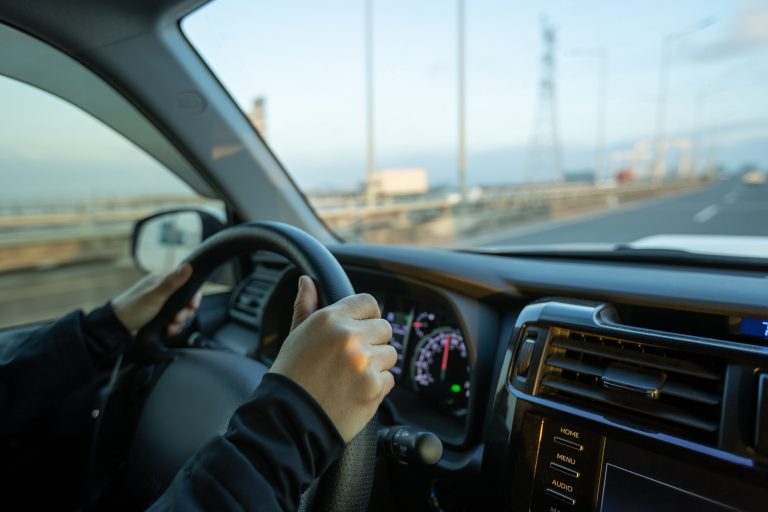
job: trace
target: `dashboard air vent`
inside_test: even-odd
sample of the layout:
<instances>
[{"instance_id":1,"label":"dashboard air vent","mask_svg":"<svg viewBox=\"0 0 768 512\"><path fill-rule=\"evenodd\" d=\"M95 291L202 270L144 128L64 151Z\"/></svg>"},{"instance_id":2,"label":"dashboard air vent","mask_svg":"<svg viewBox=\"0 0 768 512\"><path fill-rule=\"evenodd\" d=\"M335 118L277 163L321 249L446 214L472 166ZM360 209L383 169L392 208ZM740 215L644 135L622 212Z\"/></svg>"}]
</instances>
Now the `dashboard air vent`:
<instances>
[{"instance_id":1,"label":"dashboard air vent","mask_svg":"<svg viewBox=\"0 0 768 512\"><path fill-rule=\"evenodd\" d=\"M285 265L272 265L262 264L257 266L252 276L245 280L235 294L230 310L231 316L243 322L256 327L260 325L263 310L269 297L284 271Z\"/></svg>"},{"instance_id":2,"label":"dashboard air vent","mask_svg":"<svg viewBox=\"0 0 768 512\"><path fill-rule=\"evenodd\" d=\"M553 327L540 377L538 393L555 396L583 407L609 413L617 417L626 417L652 424L661 430L676 434L685 433L687 437L710 443L715 442L720 421L721 405L725 364L719 359L676 349L671 349L639 342L602 336Z\"/></svg>"}]
</instances>

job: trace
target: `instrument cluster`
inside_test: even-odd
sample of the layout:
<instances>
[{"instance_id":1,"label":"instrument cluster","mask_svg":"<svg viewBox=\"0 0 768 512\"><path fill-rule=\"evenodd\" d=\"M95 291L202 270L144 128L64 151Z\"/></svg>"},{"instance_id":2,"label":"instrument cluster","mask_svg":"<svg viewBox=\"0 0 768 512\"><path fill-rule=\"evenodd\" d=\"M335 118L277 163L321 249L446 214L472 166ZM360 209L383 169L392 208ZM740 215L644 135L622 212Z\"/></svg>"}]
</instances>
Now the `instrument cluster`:
<instances>
[{"instance_id":1,"label":"instrument cluster","mask_svg":"<svg viewBox=\"0 0 768 512\"><path fill-rule=\"evenodd\" d=\"M398 385L407 387L436 405L456 416L466 416L470 393L470 356L463 333L455 316L445 308L429 301L419 301L400 296L392 295L378 297L383 317L391 323L393 334L390 344L398 351L398 361L392 372Z\"/></svg>"}]
</instances>

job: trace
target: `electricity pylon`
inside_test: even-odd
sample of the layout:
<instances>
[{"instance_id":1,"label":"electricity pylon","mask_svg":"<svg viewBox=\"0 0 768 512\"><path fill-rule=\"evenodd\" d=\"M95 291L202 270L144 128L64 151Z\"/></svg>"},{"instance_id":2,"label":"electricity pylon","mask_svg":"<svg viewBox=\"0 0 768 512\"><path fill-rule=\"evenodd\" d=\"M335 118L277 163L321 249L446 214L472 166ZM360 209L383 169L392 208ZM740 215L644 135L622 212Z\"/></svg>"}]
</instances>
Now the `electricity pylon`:
<instances>
[{"instance_id":1,"label":"electricity pylon","mask_svg":"<svg viewBox=\"0 0 768 512\"><path fill-rule=\"evenodd\" d=\"M556 66L555 61L556 33L554 27L542 17L542 37L543 47L541 62L537 110L530 144L526 174L526 181L563 181L563 169L559 129L556 93Z\"/></svg>"}]
</instances>

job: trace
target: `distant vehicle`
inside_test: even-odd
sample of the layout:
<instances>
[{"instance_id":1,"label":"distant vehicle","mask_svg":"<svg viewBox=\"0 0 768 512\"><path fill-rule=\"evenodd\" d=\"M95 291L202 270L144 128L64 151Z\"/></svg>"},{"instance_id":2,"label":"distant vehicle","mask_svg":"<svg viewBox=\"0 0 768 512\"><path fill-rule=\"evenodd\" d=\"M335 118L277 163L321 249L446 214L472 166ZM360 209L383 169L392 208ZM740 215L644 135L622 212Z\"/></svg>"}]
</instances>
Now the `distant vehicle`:
<instances>
[{"instance_id":1,"label":"distant vehicle","mask_svg":"<svg viewBox=\"0 0 768 512\"><path fill-rule=\"evenodd\" d=\"M616 182L621 184L622 183L628 183L634 181L635 177L635 174L632 169L624 169L616 172Z\"/></svg>"},{"instance_id":2,"label":"distant vehicle","mask_svg":"<svg viewBox=\"0 0 768 512\"><path fill-rule=\"evenodd\" d=\"M747 172L742 175L742 183L746 185L764 185L768 180L765 170L756 169Z\"/></svg>"}]
</instances>

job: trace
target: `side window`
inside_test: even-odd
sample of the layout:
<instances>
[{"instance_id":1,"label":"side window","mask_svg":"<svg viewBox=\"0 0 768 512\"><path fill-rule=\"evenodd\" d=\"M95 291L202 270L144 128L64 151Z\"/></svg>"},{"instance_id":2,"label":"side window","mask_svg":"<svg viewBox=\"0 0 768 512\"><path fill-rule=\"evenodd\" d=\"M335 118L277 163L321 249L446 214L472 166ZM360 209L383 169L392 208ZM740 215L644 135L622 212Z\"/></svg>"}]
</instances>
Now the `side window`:
<instances>
[{"instance_id":1,"label":"side window","mask_svg":"<svg viewBox=\"0 0 768 512\"><path fill-rule=\"evenodd\" d=\"M58 97L0 74L0 230L0 328L53 319L77 308L89 309L102 304L129 286L141 276L130 255L130 241L133 222L161 208L195 205L223 208L220 202L201 197L168 169L124 137L89 114Z\"/></svg>"}]
</instances>

